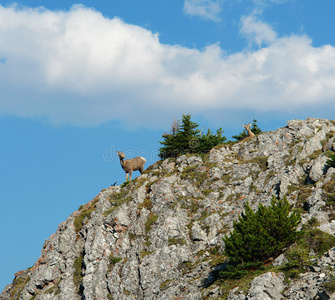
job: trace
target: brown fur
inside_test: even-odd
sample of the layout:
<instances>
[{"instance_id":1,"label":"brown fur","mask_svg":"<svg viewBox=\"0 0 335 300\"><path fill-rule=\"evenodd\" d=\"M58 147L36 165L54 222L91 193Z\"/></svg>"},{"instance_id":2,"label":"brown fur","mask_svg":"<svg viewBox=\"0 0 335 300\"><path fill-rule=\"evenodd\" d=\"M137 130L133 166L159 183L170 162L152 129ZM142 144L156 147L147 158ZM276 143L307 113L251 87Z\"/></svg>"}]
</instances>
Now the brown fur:
<instances>
[{"instance_id":1,"label":"brown fur","mask_svg":"<svg viewBox=\"0 0 335 300\"><path fill-rule=\"evenodd\" d=\"M251 137L255 136L253 132L252 132L250 128L251 126L251 124L244 124L246 125L241 125L247 130L249 137Z\"/></svg>"},{"instance_id":2,"label":"brown fur","mask_svg":"<svg viewBox=\"0 0 335 300\"><path fill-rule=\"evenodd\" d=\"M146 161L146 159L142 157L137 157L130 159L124 160L126 157L124 153L122 152L117 151L117 155L119 156L121 165L124 170L126 173L126 182L128 179L128 173L131 181L131 176L133 171L135 171L139 170L141 174L143 173L144 165Z\"/></svg>"}]
</instances>

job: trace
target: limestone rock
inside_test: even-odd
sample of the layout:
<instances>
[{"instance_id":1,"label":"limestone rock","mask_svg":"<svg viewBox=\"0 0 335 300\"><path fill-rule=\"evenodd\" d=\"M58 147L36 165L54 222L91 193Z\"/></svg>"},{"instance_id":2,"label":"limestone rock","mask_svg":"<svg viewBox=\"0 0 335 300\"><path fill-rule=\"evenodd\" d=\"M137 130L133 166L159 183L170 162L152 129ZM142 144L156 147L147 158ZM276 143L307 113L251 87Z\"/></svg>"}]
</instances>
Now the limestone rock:
<instances>
[{"instance_id":1,"label":"limestone rock","mask_svg":"<svg viewBox=\"0 0 335 300\"><path fill-rule=\"evenodd\" d=\"M284 277L283 273L277 273L269 272L257 277L251 282L251 286L246 296L246 299L250 299L258 300L263 299L265 300L278 299L278 300L282 298L282 294L281 294L285 287L284 281Z\"/></svg>"},{"instance_id":2,"label":"limestone rock","mask_svg":"<svg viewBox=\"0 0 335 300\"><path fill-rule=\"evenodd\" d=\"M288 259L286 258L284 254L279 255L273 262L273 265L276 266L280 266L285 264L288 263Z\"/></svg>"}]
</instances>

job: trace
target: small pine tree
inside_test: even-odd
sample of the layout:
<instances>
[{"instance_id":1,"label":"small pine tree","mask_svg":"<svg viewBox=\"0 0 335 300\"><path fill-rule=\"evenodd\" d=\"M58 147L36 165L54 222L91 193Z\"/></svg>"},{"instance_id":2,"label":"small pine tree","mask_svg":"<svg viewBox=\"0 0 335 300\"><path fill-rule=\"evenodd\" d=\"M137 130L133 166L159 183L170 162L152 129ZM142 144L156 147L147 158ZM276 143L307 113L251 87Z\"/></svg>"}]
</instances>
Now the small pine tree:
<instances>
[{"instance_id":1,"label":"small pine tree","mask_svg":"<svg viewBox=\"0 0 335 300\"><path fill-rule=\"evenodd\" d=\"M207 152L218 144L223 143L226 139L226 137L222 136L223 132L221 128L217 130L217 134L213 135L209 129L206 135L201 135L200 131L198 128L199 124L191 121L191 115L183 115L182 120L179 124L175 120L172 126L172 134L163 134L164 141L159 142L164 146L159 149L160 152L158 156L162 159L170 157L175 157L182 154L189 153L203 153Z\"/></svg>"},{"instance_id":2,"label":"small pine tree","mask_svg":"<svg viewBox=\"0 0 335 300\"><path fill-rule=\"evenodd\" d=\"M260 204L257 211L253 212L248 202L245 207L245 212L241 214L237 222L233 222L233 230L230 235L223 238L225 245L225 254L229 257L229 261L233 263L242 263L264 261L269 258L279 255L282 250L297 240L297 227L300 222L301 217L299 213L295 212L290 213L290 205L286 198L278 200L273 196L270 207L266 207Z\"/></svg>"},{"instance_id":3,"label":"small pine tree","mask_svg":"<svg viewBox=\"0 0 335 300\"><path fill-rule=\"evenodd\" d=\"M335 168L335 154L331 154L330 157L330 158L331 159L327 160L327 164L330 168L331 167Z\"/></svg>"},{"instance_id":4,"label":"small pine tree","mask_svg":"<svg viewBox=\"0 0 335 300\"><path fill-rule=\"evenodd\" d=\"M192 147L192 140L198 140L198 138L200 134L200 130L198 129L199 125L191 120L191 115L183 115L181 124L179 125L179 129L176 134L175 137L174 143L176 148L180 149L180 154L185 154L183 153L191 152L190 151Z\"/></svg>"},{"instance_id":5,"label":"small pine tree","mask_svg":"<svg viewBox=\"0 0 335 300\"><path fill-rule=\"evenodd\" d=\"M163 134L164 141L159 142L164 146L159 149L160 152L159 157L163 159L169 157L173 157L189 152L190 146L190 141L195 138L199 136L199 131L196 127L200 126L196 123L191 121L191 115L183 115L182 120L180 124L174 120L172 127L172 134Z\"/></svg>"},{"instance_id":6,"label":"small pine tree","mask_svg":"<svg viewBox=\"0 0 335 300\"><path fill-rule=\"evenodd\" d=\"M259 128L257 124L257 120L255 119L253 119L253 122L251 127L250 130L256 135L262 132L260 128ZM237 139L235 140L240 141L249 136L246 130L245 129L238 135L232 136L232 138Z\"/></svg>"},{"instance_id":7,"label":"small pine tree","mask_svg":"<svg viewBox=\"0 0 335 300\"><path fill-rule=\"evenodd\" d=\"M223 137L223 132L222 128L219 128L214 136L209 128L206 135L201 135L201 136L199 140L198 151L204 153L209 151L216 146L226 141L226 137L224 135Z\"/></svg>"}]
</instances>

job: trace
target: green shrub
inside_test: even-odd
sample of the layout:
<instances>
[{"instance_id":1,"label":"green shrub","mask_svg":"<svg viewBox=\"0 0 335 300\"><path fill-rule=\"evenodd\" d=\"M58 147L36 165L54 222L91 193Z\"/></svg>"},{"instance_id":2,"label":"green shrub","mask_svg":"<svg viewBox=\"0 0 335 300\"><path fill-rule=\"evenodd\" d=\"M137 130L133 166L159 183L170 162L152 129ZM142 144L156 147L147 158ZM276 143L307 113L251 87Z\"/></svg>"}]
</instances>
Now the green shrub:
<instances>
[{"instance_id":1,"label":"green shrub","mask_svg":"<svg viewBox=\"0 0 335 300\"><path fill-rule=\"evenodd\" d=\"M242 264L235 266L231 264L228 264L226 270L222 271L220 271L219 275L221 278L228 279L239 279L243 277L249 273L251 271L258 269L262 266L262 262L249 262L242 265Z\"/></svg>"},{"instance_id":2,"label":"green shrub","mask_svg":"<svg viewBox=\"0 0 335 300\"><path fill-rule=\"evenodd\" d=\"M110 257L110 263L113 265L121 261L123 259L120 257L114 257L112 254Z\"/></svg>"},{"instance_id":3,"label":"green shrub","mask_svg":"<svg viewBox=\"0 0 335 300\"><path fill-rule=\"evenodd\" d=\"M266 207L260 204L257 211L253 212L248 202L245 207L245 212L240 215L238 222L233 223L233 230L230 235L223 238L225 245L224 253L228 256L230 262L240 264L251 262L264 261L269 258L279 255L283 249L296 241L298 235L296 230L301 218L300 214L295 211L290 214L290 205L286 198L278 200L273 196L270 207Z\"/></svg>"},{"instance_id":4,"label":"green shrub","mask_svg":"<svg viewBox=\"0 0 335 300\"><path fill-rule=\"evenodd\" d=\"M330 159L328 161L327 159L327 164L330 168L331 167L335 168L335 154L329 154Z\"/></svg>"},{"instance_id":5,"label":"green shrub","mask_svg":"<svg viewBox=\"0 0 335 300\"><path fill-rule=\"evenodd\" d=\"M285 256L288 260L289 262L279 267L279 270L284 271L287 277L293 278L297 278L299 274L304 272L306 266L310 265L310 259L309 254L310 250L307 243L302 239L295 246L291 248L286 252L285 251Z\"/></svg>"},{"instance_id":6,"label":"green shrub","mask_svg":"<svg viewBox=\"0 0 335 300\"><path fill-rule=\"evenodd\" d=\"M182 122L176 121L173 124L171 130L171 134L165 132L162 136L164 140L159 142L164 146L159 149L159 156L161 159L165 159L169 157L176 157L176 156L188 153L205 153L207 152L219 144L222 144L226 139L226 137L222 136L223 132L221 128L217 130L216 134L212 134L211 130L208 129L207 134L202 134L198 128L199 124L191 121L191 114L183 115Z\"/></svg>"},{"instance_id":7,"label":"green shrub","mask_svg":"<svg viewBox=\"0 0 335 300\"><path fill-rule=\"evenodd\" d=\"M116 264L121 261L122 261L122 258L120 257L114 257L113 254L111 254L109 259L109 263L107 271L109 273L111 272L115 264Z\"/></svg>"}]
</instances>

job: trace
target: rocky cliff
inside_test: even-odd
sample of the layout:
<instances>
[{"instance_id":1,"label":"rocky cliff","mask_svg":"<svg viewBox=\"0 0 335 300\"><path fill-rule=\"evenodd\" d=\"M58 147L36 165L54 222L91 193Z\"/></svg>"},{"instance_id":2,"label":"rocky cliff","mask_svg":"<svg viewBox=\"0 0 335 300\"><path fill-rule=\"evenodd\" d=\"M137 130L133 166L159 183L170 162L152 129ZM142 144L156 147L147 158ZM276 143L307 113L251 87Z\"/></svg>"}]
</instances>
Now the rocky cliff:
<instances>
[{"instance_id":1,"label":"rocky cliff","mask_svg":"<svg viewBox=\"0 0 335 300\"><path fill-rule=\"evenodd\" d=\"M322 231L331 235L335 233L335 215L332 206L335 202L335 169L326 166L327 156L335 150L335 121L310 118L306 120L292 120L284 127L272 132L266 132L234 144L227 144L211 150L208 155L189 155L157 162L146 170L143 174L124 187L116 186L102 190L98 196L72 214L44 244L40 257L32 268L16 273L14 281L3 290L0 299L203 299L327 299L331 298L335 261L335 248L331 247L320 256L310 253L310 264L301 270L297 276L289 278L284 268L280 269L277 265L284 265L287 260L285 253L268 264L264 271L241 281L231 281L218 280L218 270L225 269L222 238L232 227L233 222L242 212L247 201L255 210L260 202L268 206L272 196L281 197L286 195L292 206L302 211L302 224L314 223Z\"/></svg>"}]
</instances>

